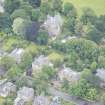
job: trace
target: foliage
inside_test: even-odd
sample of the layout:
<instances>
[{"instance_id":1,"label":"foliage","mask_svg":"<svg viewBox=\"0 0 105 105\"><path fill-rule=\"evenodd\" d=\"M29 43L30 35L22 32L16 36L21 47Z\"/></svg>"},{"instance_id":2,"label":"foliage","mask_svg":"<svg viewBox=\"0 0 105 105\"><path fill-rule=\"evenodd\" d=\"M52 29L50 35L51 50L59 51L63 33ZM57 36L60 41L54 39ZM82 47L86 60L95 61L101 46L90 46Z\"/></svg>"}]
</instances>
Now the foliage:
<instances>
[{"instance_id":1,"label":"foliage","mask_svg":"<svg viewBox=\"0 0 105 105\"><path fill-rule=\"evenodd\" d=\"M10 16L8 13L2 13L4 14L0 14L0 31L4 31L4 33L7 29L11 28L11 24L12 24Z\"/></svg>"},{"instance_id":2,"label":"foliage","mask_svg":"<svg viewBox=\"0 0 105 105\"><path fill-rule=\"evenodd\" d=\"M40 30L36 38L36 43L38 43L40 45L46 45L48 42L48 33L44 30Z\"/></svg>"},{"instance_id":3,"label":"foliage","mask_svg":"<svg viewBox=\"0 0 105 105\"><path fill-rule=\"evenodd\" d=\"M94 74L95 70L96 72L97 66L97 62L93 61L95 62L92 62L91 66L90 64L90 68Z\"/></svg>"},{"instance_id":4,"label":"foliage","mask_svg":"<svg viewBox=\"0 0 105 105\"><path fill-rule=\"evenodd\" d=\"M86 68L82 71L81 76L81 78L84 79L91 84L93 85L91 86L98 87L100 86L100 82L101 82L99 77L95 76L90 69L86 69Z\"/></svg>"},{"instance_id":5,"label":"foliage","mask_svg":"<svg viewBox=\"0 0 105 105\"><path fill-rule=\"evenodd\" d=\"M78 83L72 86L70 90L70 93L81 98L83 98L87 100L96 100L97 94L97 92L95 88L91 87L91 85L90 84L85 81L87 80L81 79Z\"/></svg>"},{"instance_id":6,"label":"foliage","mask_svg":"<svg viewBox=\"0 0 105 105\"><path fill-rule=\"evenodd\" d=\"M20 0L5 0L4 5L6 12L11 13L16 9L18 9L20 5Z\"/></svg>"},{"instance_id":7,"label":"foliage","mask_svg":"<svg viewBox=\"0 0 105 105\"><path fill-rule=\"evenodd\" d=\"M23 69L24 70L29 68L32 62L32 56L29 52L25 52L22 56L21 60L21 64L20 65L21 69Z\"/></svg>"},{"instance_id":8,"label":"foliage","mask_svg":"<svg viewBox=\"0 0 105 105\"><path fill-rule=\"evenodd\" d=\"M12 28L13 26L13 30L15 34L20 35L30 41L34 41L35 39L35 35L37 35L39 28L39 24L36 22L32 22L32 21L20 18L16 18L13 23Z\"/></svg>"},{"instance_id":9,"label":"foliage","mask_svg":"<svg viewBox=\"0 0 105 105\"><path fill-rule=\"evenodd\" d=\"M76 9L75 8L73 4L68 2L66 2L65 4L64 2L63 11L64 15L70 17L68 16L72 17L76 17L77 15Z\"/></svg>"},{"instance_id":10,"label":"foliage","mask_svg":"<svg viewBox=\"0 0 105 105\"><path fill-rule=\"evenodd\" d=\"M99 43L101 40L103 36L103 34L98 30L94 27L91 27L91 28L87 34L87 38L90 40L95 41L97 43Z\"/></svg>"},{"instance_id":11,"label":"foliage","mask_svg":"<svg viewBox=\"0 0 105 105\"><path fill-rule=\"evenodd\" d=\"M65 20L64 24L64 28L65 28L71 32L74 33L75 31L75 26L76 22L75 24L76 20L74 17L70 17L66 20Z\"/></svg>"},{"instance_id":12,"label":"foliage","mask_svg":"<svg viewBox=\"0 0 105 105\"><path fill-rule=\"evenodd\" d=\"M48 55L49 60L53 62L55 66L58 66L63 63L63 58L64 60L63 55L60 54L55 52L52 52L52 53Z\"/></svg>"},{"instance_id":13,"label":"foliage","mask_svg":"<svg viewBox=\"0 0 105 105\"><path fill-rule=\"evenodd\" d=\"M12 80L16 80L19 76L20 78L20 75L24 72L17 66L19 65L14 65L8 70L7 75L7 77Z\"/></svg>"},{"instance_id":14,"label":"foliage","mask_svg":"<svg viewBox=\"0 0 105 105\"><path fill-rule=\"evenodd\" d=\"M37 9L33 9L31 15L32 13L31 18L31 20L34 21L38 21L40 16L40 11Z\"/></svg>"},{"instance_id":15,"label":"foliage","mask_svg":"<svg viewBox=\"0 0 105 105\"><path fill-rule=\"evenodd\" d=\"M96 18L96 16L93 10L89 8L84 8L83 11L83 15L81 16L81 20L83 23L84 24L88 24L90 21L90 23L94 23Z\"/></svg>"},{"instance_id":16,"label":"foliage","mask_svg":"<svg viewBox=\"0 0 105 105\"><path fill-rule=\"evenodd\" d=\"M52 3L51 7L53 11L62 12L62 4L63 4L62 0L51 0L51 5Z\"/></svg>"},{"instance_id":17,"label":"foliage","mask_svg":"<svg viewBox=\"0 0 105 105\"><path fill-rule=\"evenodd\" d=\"M98 18L95 23L94 23L96 28L101 32L104 34L105 32L105 15L102 15L99 17Z\"/></svg>"},{"instance_id":18,"label":"foliage","mask_svg":"<svg viewBox=\"0 0 105 105\"><path fill-rule=\"evenodd\" d=\"M23 19L30 19L29 14L25 11L27 10L21 9L16 9L12 14L11 16L12 20L13 20L19 17Z\"/></svg>"},{"instance_id":19,"label":"foliage","mask_svg":"<svg viewBox=\"0 0 105 105\"><path fill-rule=\"evenodd\" d=\"M0 60L0 66L2 66L7 70L11 68L14 63L15 65L16 61L14 60L15 59L9 56L3 56Z\"/></svg>"},{"instance_id":20,"label":"foliage","mask_svg":"<svg viewBox=\"0 0 105 105\"><path fill-rule=\"evenodd\" d=\"M28 46L27 47L25 50L25 52L27 52L33 56L31 57L35 57L38 53L38 47L33 43L32 43Z\"/></svg>"}]
</instances>

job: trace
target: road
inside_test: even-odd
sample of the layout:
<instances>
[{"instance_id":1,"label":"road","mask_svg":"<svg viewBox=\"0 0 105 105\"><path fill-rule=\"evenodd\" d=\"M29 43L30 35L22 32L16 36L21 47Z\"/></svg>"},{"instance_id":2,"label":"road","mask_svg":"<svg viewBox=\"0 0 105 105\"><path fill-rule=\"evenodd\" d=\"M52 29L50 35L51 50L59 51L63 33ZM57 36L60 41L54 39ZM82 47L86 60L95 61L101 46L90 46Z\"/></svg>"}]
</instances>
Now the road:
<instances>
[{"instance_id":1,"label":"road","mask_svg":"<svg viewBox=\"0 0 105 105\"><path fill-rule=\"evenodd\" d=\"M77 99L77 98L69 95L63 92L57 90L53 88L50 88L49 90L50 94L54 96L58 96L67 101L73 102L74 104L79 105L104 105L102 103L98 102L91 102L85 101L81 99Z\"/></svg>"}]
</instances>

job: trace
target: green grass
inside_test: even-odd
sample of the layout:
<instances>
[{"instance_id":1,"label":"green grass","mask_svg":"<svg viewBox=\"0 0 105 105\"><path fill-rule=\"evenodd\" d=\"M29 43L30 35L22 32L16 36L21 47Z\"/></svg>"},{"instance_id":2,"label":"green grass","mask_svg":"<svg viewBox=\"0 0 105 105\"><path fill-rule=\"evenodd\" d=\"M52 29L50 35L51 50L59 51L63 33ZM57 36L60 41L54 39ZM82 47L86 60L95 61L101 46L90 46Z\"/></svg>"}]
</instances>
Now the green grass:
<instances>
[{"instance_id":1,"label":"green grass","mask_svg":"<svg viewBox=\"0 0 105 105\"><path fill-rule=\"evenodd\" d=\"M94 10L95 12L98 16L104 14L105 14L105 0L63 0L66 2L70 2L77 8L79 15L82 14L82 11L84 7L88 7Z\"/></svg>"}]
</instances>

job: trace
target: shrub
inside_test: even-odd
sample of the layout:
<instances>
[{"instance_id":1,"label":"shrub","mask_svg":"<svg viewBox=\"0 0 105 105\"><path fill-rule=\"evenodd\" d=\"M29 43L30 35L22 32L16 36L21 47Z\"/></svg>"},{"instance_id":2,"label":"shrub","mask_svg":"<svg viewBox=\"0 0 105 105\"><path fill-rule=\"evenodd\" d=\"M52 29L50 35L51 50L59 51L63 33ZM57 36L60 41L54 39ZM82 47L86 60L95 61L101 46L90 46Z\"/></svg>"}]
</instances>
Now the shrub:
<instances>
[{"instance_id":1,"label":"shrub","mask_svg":"<svg viewBox=\"0 0 105 105\"><path fill-rule=\"evenodd\" d=\"M0 66L3 66L6 70L10 69L13 65L14 64L17 62L14 60L15 59L9 56L3 56L0 60Z\"/></svg>"},{"instance_id":2,"label":"shrub","mask_svg":"<svg viewBox=\"0 0 105 105\"><path fill-rule=\"evenodd\" d=\"M59 66L63 61L63 57L64 59L63 55L61 55L55 52L52 52L52 53L48 55L49 60L53 62L55 66Z\"/></svg>"},{"instance_id":3,"label":"shrub","mask_svg":"<svg viewBox=\"0 0 105 105\"><path fill-rule=\"evenodd\" d=\"M7 73L7 77L12 80L16 80L18 76L18 78L19 78L23 71L16 65L13 66L9 69Z\"/></svg>"},{"instance_id":4,"label":"shrub","mask_svg":"<svg viewBox=\"0 0 105 105\"><path fill-rule=\"evenodd\" d=\"M30 53L26 52L25 52L22 57L21 60L20 66L22 70L23 68L24 70L30 67L32 63L32 55Z\"/></svg>"},{"instance_id":5,"label":"shrub","mask_svg":"<svg viewBox=\"0 0 105 105\"><path fill-rule=\"evenodd\" d=\"M25 50L25 51L34 57L38 54L38 47L33 43L32 43L28 46L27 47Z\"/></svg>"}]
</instances>

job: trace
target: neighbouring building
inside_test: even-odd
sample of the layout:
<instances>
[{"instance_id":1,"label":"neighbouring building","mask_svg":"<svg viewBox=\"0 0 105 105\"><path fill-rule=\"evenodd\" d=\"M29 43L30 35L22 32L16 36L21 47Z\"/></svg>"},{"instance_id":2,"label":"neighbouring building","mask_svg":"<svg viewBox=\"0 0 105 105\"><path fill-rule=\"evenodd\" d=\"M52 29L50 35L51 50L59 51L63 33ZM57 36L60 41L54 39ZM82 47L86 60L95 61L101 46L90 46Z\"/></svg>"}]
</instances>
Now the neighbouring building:
<instances>
[{"instance_id":1,"label":"neighbouring building","mask_svg":"<svg viewBox=\"0 0 105 105\"><path fill-rule=\"evenodd\" d=\"M65 79L72 83L77 82L80 78L80 73L78 72L76 72L69 68L65 68L65 67L61 69L58 73L59 79L62 81Z\"/></svg>"},{"instance_id":2,"label":"neighbouring building","mask_svg":"<svg viewBox=\"0 0 105 105\"><path fill-rule=\"evenodd\" d=\"M49 66L53 66L53 64L49 61L48 57L47 57L43 55L39 56L37 59L36 57L33 63L32 61L32 67L33 71L39 70L40 69L44 66L46 65Z\"/></svg>"},{"instance_id":3,"label":"neighbouring building","mask_svg":"<svg viewBox=\"0 0 105 105\"><path fill-rule=\"evenodd\" d=\"M49 35L49 36L54 37L58 36L60 34L62 25L63 25L63 20L59 14L57 15L53 16L55 17L49 15L47 16L47 20L45 21L43 25L46 30L48 31Z\"/></svg>"},{"instance_id":4,"label":"neighbouring building","mask_svg":"<svg viewBox=\"0 0 105 105\"><path fill-rule=\"evenodd\" d=\"M29 102L32 102L34 98L34 89L33 88L23 87L19 89L19 91L17 92L17 98L15 99L15 101L14 101L14 105L19 105L19 103L21 103L22 102L23 104L22 105L25 105L25 103L29 103ZM21 104L20 105L21 105Z\"/></svg>"},{"instance_id":5,"label":"neighbouring building","mask_svg":"<svg viewBox=\"0 0 105 105\"><path fill-rule=\"evenodd\" d=\"M9 82L7 82L6 78L5 80L1 80L0 83L0 96L5 98L6 97L10 95L11 93L15 93L16 91L16 87L13 83Z\"/></svg>"}]
</instances>

